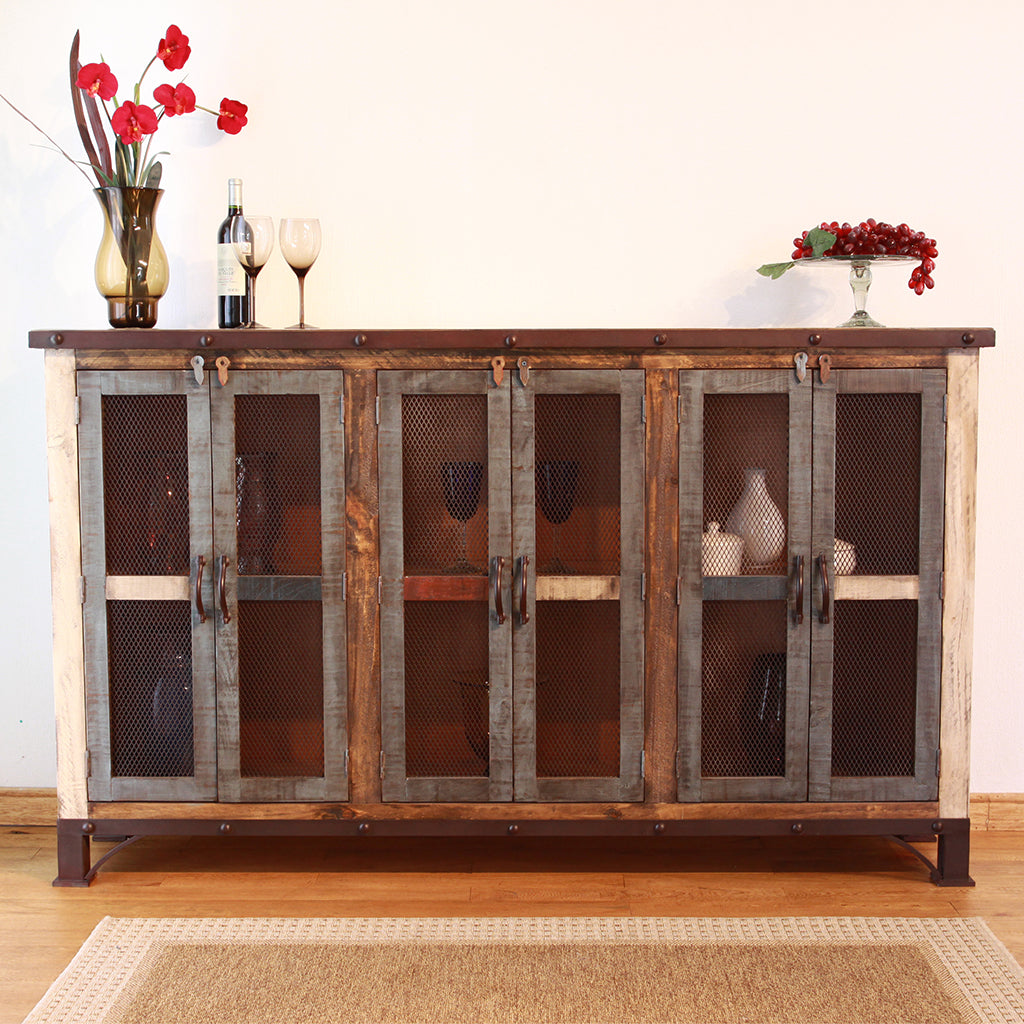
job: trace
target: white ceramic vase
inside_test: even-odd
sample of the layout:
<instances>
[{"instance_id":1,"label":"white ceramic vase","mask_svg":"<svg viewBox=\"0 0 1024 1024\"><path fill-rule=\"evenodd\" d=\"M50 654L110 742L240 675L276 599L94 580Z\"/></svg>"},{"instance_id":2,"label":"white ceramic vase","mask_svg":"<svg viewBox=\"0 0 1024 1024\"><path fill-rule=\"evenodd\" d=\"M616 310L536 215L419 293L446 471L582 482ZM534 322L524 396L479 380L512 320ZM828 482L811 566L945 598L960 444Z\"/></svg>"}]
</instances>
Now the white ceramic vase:
<instances>
[{"instance_id":1,"label":"white ceramic vase","mask_svg":"<svg viewBox=\"0 0 1024 1024\"><path fill-rule=\"evenodd\" d=\"M744 542L744 553L748 563L754 566L767 565L776 561L785 551L786 529L783 515L769 494L766 483L766 470L762 468L748 468L744 470L745 479L743 492L731 512L726 525L727 532L741 536Z\"/></svg>"}]
</instances>

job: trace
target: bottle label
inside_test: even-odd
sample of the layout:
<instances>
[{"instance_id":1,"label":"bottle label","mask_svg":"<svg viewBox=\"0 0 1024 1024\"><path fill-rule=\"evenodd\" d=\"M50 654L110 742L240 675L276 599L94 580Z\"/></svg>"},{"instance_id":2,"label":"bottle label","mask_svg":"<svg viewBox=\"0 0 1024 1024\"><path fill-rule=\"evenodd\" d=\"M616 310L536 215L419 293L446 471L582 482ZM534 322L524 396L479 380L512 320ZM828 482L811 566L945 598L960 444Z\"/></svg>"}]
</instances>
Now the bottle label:
<instances>
[{"instance_id":1,"label":"bottle label","mask_svg":"<svg viewBox=\"0 0 1024 1024\"><path fill-rule=\"evenodd\" d=\"M231 243L217 243L217 295L222 296L244 296L246 292L246 274L236 257Z\"/></svg>"}]
</instances>

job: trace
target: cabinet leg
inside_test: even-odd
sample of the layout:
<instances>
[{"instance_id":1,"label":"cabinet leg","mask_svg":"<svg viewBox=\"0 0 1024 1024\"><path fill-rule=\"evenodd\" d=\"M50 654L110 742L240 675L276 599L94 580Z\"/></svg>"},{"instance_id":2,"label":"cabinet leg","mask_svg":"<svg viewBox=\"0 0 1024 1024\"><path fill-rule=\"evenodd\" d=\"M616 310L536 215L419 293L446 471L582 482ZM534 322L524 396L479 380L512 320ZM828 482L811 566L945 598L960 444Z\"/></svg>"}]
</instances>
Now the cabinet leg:
<instances>
[{"instance_id":1,"label":"cabinet leg","mask_svg":"<svg viewBox=\"0 0 1024 1024\"><path fill-rule=\"evenodd\" d=\"M58 887L86 887L91 883L87 876L90 869L90 840L88 835L83 833L81 828L82 822L61 819L58 823L57 840L58 874L51 885Z\"/></svg>"},{"instance_id":2,"label":"cabinet leg","mask_svg":"<svg viewBox=\"0 0 1024 1024\"><path fill-rule=\"evenodd\" d=\"M932 873L932 881L939 886L974 886L975 882L969 875L970 829L970 819L949 819L942 821L942 831L937 834L937 865Z\"/></svg>"}]
</instances>

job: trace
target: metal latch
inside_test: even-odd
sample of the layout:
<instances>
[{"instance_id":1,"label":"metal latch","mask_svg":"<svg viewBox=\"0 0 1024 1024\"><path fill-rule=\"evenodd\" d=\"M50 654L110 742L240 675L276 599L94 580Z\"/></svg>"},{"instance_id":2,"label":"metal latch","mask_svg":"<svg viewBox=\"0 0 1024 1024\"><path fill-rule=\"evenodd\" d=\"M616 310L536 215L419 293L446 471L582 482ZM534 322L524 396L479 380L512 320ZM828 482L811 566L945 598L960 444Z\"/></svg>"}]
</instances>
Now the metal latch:
<instances>
[{"instance_id":1,"label":"metal latch","mask_svg":"<svg viewBox=\"0 0 1024 1024\"><path fill-rule=\"evenodd\" d=\"M797 380L802 383L805 379L806 375L806 369L809 357L807 353L802 351L796 353L793 358L795 366L795 371Z\"/></svg>"},{"instance_id":2,"label":"metal latch","mask_svg":"<svg viewBox=\"0 0 1024 1024\"><path fill-rule=\"evenodd\" d=\"M215 361L218 375L218 380L221 386L226 386L228 383L228 369L230 365L230 359L225 356L218 356Z\"/></svg>"}]
</instances>

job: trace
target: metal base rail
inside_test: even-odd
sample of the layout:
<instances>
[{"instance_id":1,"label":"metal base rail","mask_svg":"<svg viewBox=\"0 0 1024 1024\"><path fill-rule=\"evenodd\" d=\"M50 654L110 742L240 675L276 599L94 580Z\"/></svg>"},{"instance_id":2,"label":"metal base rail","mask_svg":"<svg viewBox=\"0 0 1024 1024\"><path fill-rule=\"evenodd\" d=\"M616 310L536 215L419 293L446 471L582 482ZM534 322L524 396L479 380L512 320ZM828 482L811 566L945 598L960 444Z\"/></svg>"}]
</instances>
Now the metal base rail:
<instances>
[{"instance_id":1,"label":"metal base rail","mask_svg":"<svg viewBox=\"0 0 1024 1024\"><path fill-rule=\"evenodd\" d=\"M969 874L970 822L968 818L815 819L617 820L540 820L360 819L295 820L225 819L59 819L58 824L58 874L52 885L59 887L88 887L103 863L140 838L158 836L291 837L503 837L514 838L547 837L661 837L878 836L892 838L911 851L929 867L931 881L940 886L974 886ZM107 836L125 837L91 867L92 841ZM934 863L908 843L934 838L937 845Z\"/></svg>"}]
</instances>

